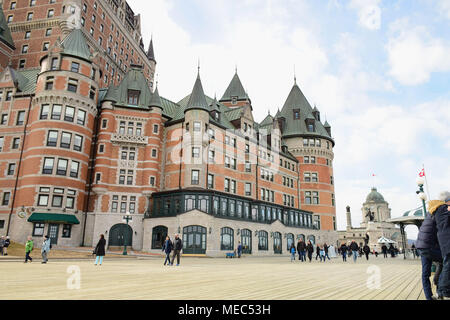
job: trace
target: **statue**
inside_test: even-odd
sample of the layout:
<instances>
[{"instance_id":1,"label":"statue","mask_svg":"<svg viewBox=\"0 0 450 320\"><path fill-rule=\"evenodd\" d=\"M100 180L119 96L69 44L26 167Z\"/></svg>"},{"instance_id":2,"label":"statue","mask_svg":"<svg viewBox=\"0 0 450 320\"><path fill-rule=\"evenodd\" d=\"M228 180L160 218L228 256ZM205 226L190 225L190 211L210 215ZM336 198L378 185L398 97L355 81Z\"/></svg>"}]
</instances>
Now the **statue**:
<instances>
[{"instance_id":1,"label":"statue","mask_svg":"<svg viewBox=\"0 0 450 320\"><path fill-rule=\"evenodd\" d=\"M375 215L374 212L371 212L370 208L368 208L366 209L367 213L365 216L367 218L369 218L369 221L373 222L374 220Z\"/></svg>"}]
</instances>

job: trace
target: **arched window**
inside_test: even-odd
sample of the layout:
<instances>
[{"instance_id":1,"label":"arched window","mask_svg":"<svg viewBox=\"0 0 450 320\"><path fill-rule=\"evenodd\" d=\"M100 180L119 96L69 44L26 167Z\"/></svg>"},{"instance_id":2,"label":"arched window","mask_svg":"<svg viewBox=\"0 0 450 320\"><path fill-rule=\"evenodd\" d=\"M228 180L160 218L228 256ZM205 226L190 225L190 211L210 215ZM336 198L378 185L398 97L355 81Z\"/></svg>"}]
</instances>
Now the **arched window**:
<instances>
[{"instance_id":1,"label":"arched window","mask_svg":"<svg viewBox=\"0 0 450 320\"><path fill-rule=\"evenodd\" d=\"M183 253L190 254L206 254L206 228L201 226L191 225L193 226L188 226L183 228Z\"/></svg>"},{"instance_id":2,"label":"arched window","mask_svg":"<svg viewBox=\"0 0 450 320\"><path fill-rule=\"evenodd\" d=\"M303 234L299 234L298 237L298 239L302 239L303 242L305 242L305 235Z\"/></svg>"},{"instance_id":3,"label":"arched window","mask_svg":"<svg viewBox=\"0 0 450 320\"><path fill-rule=\"evenodd\" d=\"M283 253L282 252L282 238L281 233L277 232L274 232L273 236L274 240L274 253L279 254Z\"/></svg>"},{"instance_id":4,"label":"arched window","mask_svg":"<svg viewBox=\"0 0 450 320\"><path fill-rule=\"evenodd\" d=\"M168 228L164 226L157 226L152 229L152 249L161 249L164 243L165 239L168 234Z\"/></svg>"},{"instance_id":5,"label":"arched window","mask_svg":"<svg viewBox=\"0 0 450 320\"><path fill-rule=\"evenodd\" d=\"M287 237L287 249L289 253L289 251L291 246L293 243L295 247L294 240L294 235L292 233L288 233L286 239Z\"/></svg>"},{"instance_id":6,"label":"arched window","mask_svg":"<svg viewBox=\"0 0 450 320\"><path fill-rule=\"evenodd\" d=\"M246 254L251 254L252 250L252 233L251 231L247 229L243 229L242 231L241 229L241 236L242 252Z\"/></svg>"},{"instance_id":7,"label":"arched window","mask_svg":"<svg viewBox=\"0 0 450 320\"><path fill-rule=\"evenodd\" d=\"M260 232L259 230L258 250L265 251L269 250L268 249L268 233L265 231L261 230Z\"/></svg>"},{"instance_id":8,"label":"arched window","mask_svg":"<svg viewBox=\"0 0 450 320\"><path fill-rule=\"evenodd\" d=\"M234 230L228 227L223 227L225 228L221 228L221 250L234 250Z\"/></svg>"},{"instance_id":9,"label":"arched window","mask_svg":"<svg viewBox=\"0 0 450 320\"><path fill-rule=\"evenodd\" d=\"M315 236L313 235L309 235L307 239L309 240L307 241L311 241L312 244L315 245Z\"/></svg>"}]
</instances>

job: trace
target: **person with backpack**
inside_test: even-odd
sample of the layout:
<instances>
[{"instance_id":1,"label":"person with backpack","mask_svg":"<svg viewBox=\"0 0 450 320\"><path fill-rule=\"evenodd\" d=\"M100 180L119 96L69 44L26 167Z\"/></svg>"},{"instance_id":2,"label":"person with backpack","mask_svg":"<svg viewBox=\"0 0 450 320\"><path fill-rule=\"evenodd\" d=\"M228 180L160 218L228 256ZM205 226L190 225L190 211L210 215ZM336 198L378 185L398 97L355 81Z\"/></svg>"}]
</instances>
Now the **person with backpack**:
<instances>
[{"instance_id":1,"label":"person with backpack","mask_svg":"<svg viewBox=\"0 0 450 320\"><path fill-rule=\"evenodd\" d=\"M31 251L32 252L34 243L33 245L32 237L30 236L28 236L27 241L25 247L26 254L25 258L25 262L23 263L27 263L29 259L30 261L31 262L32 262L32 258L30 256Z\"/></svg>"},{"instance_id":2,"label":"person with backpack","mask_svg":"<svg viewBox=\"0 0 450 320\"><path fill-rule=\"evenodd\" d=\"M170 254L173 248L173 244L169 236L167 236L162 248L162 251L164 251L166 255L166 256L164 263L164 267L168 261L168 265L170 265Z\"/></svg>"},{"instance_id":3,"label":"person with backpack","mask_svg":"<svg viewBox=\"0 0 450 320\"><path fill-rule=\"evenodd\" d=\"M105 251L106 241L103 234L102 235L101 233L100 238L95 248L94 253L96 256L95 264L97 267L98 263L101 267L103 260L104 255L105 257Z\"/></svg>"},{"instance_id":4,"label":"person with backpack","mask_svg":"<svg viewBox=\"0 0 450 320\"><path fill-rule=\"evenodd\" d=\"M171 265L172 267L175 259L176 256L177 258L177 262L176 266L179 266L180 262L180 257L183 246L182 240L180 239L178 234L176 234L175 237L174 244L174 248L173 253Z\"/></svg>"},{"instance_id":5,"label":"person with backpack","mask_svg":"<svg viewBox=\"0 0 450 320\"><path fill-rule=\"evenodd\" d=\"M346 262L348 248L346 244L344 243L343 242L340 248L340 251L342 255L343 262Z\"/></svg>"},{"instance_id":6,"label":"person with backpack","mask_svg":"<svg viewBox=\"0 0 450 320\"><path fill-rule=\"evenodd\" d=\"M296 249L293 243L292 243L290 247L291 258L291 262L294 261L295 261L295 257Z\"/></svg>"},{"instance_id":7,"label":"person with backpack","mask_svg":"<svg viewBox=\"0 0 450 320\"><path fill-rule=\"evenodd\" d=\"M310 240L309 239L306 249L309 261L310 262L311 262L313 253L314 252L314 248Z\"/></svg>"},{"instance_id":8,"label":"person with backpack","mask_svg":"<svg viewBox=\"0 0 450 320\"><path fill-rule=\"evenodd\" d=\"M359 247L357 243L353 240L352 241L350 245L350 249L352 252L353 257L353 261L356 263L357 260Z\"/></svg>"},{"instance_id":9,"label":"person with backpack","mask_svg":"<svg viewBox=\"0 0 450 320\"><path fill-rule=\"evenodd\" d=\"M45 237L44 235L44 239L41 250L41 253L43 261L40 263L45 264L46 264L48 260L48 255L52 247L51 242L51 240L47 234Z\"/></svg>"}]
</instances>

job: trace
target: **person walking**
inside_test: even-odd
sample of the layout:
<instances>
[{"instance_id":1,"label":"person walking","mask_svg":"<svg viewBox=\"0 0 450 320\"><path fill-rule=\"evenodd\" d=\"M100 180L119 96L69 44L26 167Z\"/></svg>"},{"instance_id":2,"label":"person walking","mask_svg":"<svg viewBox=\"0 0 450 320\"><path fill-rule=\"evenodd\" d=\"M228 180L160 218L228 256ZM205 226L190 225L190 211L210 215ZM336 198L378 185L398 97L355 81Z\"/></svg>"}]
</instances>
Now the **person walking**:
<instances>
[{"instance_id":1,"label":"person walking","mask_svg":"<svg viewBox=\"0 0 450 320\"><path fill-rule=\"evenodd\" d=\"M325 242L323 246L324 249L325 257L329 259L327 260L330 260L330 258L328 254L329 250L330 245L329 247Z\"/></svg>"},{"instance_id":2,"label":"person walking","mask_svg":"<svg viewBox=\"0 0 450 320\"><path fill-rule=\"evenodd\" d=\"M311 262L313 253L314 252L314 248L310 240L309 239L306 249L309 261L310 262Z\"/></svg>"},{"instance_id":3,"label":"person walking","mask_svg":"<svg viewBox=\"0 0 450 320\"><path fill-rule=\"evenodd\" d=\"M364 253L366 257L366 260L369 260L370 248L368 245L369 244L365 244L362 250L363 250Z\"/></svg>"},{"instance_id":4,"label":"person walking","mask_svg":"<svg viewBox=\"0 0 450 320\"><path fill-rule=\"evenodd\" d=\"M320 256L320 260L322 263L322 259L324 263L326 259L325 256L325 250L323 245L319 247Z\"/></svg>"},{"instance_id":5,"label":"person walking","mask_svg":"<svg viewBox=\"0 0 450 320\"><path fill-rule=\"evenodd\" d=\"M387 258L387 253L388 249L386 245L384 243L381 249L382 249L382 252L384 256L384 258Z\"/></svg>"},{"instance_id":6,"label":"person walking","mask_svg":"<svg viewBox=\"0 0 450 320\"><path fill-rule=\"evenodd\" d=\"M359 246L357 244L353 239L350 245L350 249L352 252L353 257L353 261L356 263L358 255Z\"/></svg>"},{"instance_id":7,"label":"person walking","mask_svg":"<svg viewBox=\"0 0 450 320\"><path fill-rule=\"evenodd\" d=\"M306 251L305 253L306 248L305 241L304 243L303 239L299 239L297 246L297 250L299 255L299 260L303 261L301 262L306 262Z\"/></svg>"},{"instance_id":8,"label":"person walking","mask_svg":"<svg viewBox=\"0 0 450 320\"><path fill-rule=\"evenodd\" d=\"M27 241L25 247L26 254L25 257L25 262L23 263L27 263L29 259L30 261L31 262L32 262L32 258L30 256L31 251L32 252L34 243L33 245L32 237L30 236L28 236Z\"/></svg>"},{"instance_id":9,"label":"person walking","mask_svg":"<svg viewBox=\"0 0 450 320\"><path fill-rule=\"evenodd\" d=\"M316 261L319 257L320 259L320 248L318 244L316 247L316 255L315 259Z\"/></svg>"},{"instance_id":10,"label":"person walking","mask_svg":"<svg viewBox=\"0 0 450 320\"><path fill-rule=\"evenodd\" d=\"M242 252L242 245L240 241L238 243L237 250L238 258L241 258Z\"/></svg>"},{"instance_id":11,"label":"person walking","mask_svg":"<svg viewBox=\"0 0 450 320\"><path fill-rule=\"evenodd\" d=\"M295 261L295 257L296 249L293 243L292 243L290 247L291 258L291 262Z\"/></svg>"},{"instance_id":12,"label":"person walking","mask_svg":"<svg viewBox=\"0 0 450 320\"><path fill-rule=\"evenodd\" d=\"M346 244L344 243L343 242L340 248L340 251L342 255L343 262L346 262L347 261L346 257L347 259L347 254L348 248Z\"/></svg>"},{"instance_id":13,"label":"person walking","mask_svg":"<svg viewBox=\"0 0 450 320\"><path fill-rule=\"evenodd\" d=\"M395 249L392 243L391 243L388 250L389 250L390 253L392 258L396 257L395 256Z\"/></svg>"},{"instance_id":14,"label":"person walking","mask_svg":"<svg viewBox=\"0 0 450 320\"><path fill-rule=\"evenodd\" d=\"M2 236L0 238L0 254L3 255L3 250L5 243L5 238L6 237Z\"/></svg>"},{"instance_id":15,"label":"person walking","mask_svg":"<svg viewBox=\"0 0 450 320\"><path fill-rule=\"evenodd\" d=\"M162 248L162 251L164 251L166 255L166 256L164 263L164 267L168 261L168 265L170 265L170 254L173 248L173 244L169 236L167 236Z\"/></svg>"},{"instance_id":16,"label":"person walking","mask_svg":"<svg viewBox=\"0 0 450 320\"><path fill-rule=\"evenodd\" d=\"M446 300L450 300L450 192L444 192L445 200L444 198L444 203L440 202L438 207L435 212L435 216L437 231L437 236L443 259L443 267L440 275L439 280L437 291L439 296Z\"/></svg>"},{"instance_id":17,"label":"person walking","mask_svg":"<svg viewBox=\"0 0 450 320\"><path fill-rule=\"evenodd\" d=\"M10 244L10 239L8 235L5 240L4 246L3 249L3 255L7 256L8 255L7 250Z\"/></svg>"},{"instance_id":18,"label":"person walking","mask_svg":"<svg viewBox=\"0 0 450 320\"><path fill-rule=\"evenodd\" d=\"M45 237L44 235L44 240L42 245L41 252L42 257L43 261L41 262L42 264L46 264L48 260L48 255L50 251L51 247L51 240L47 234Z\"/></svg>"},{"instance_id":19,"label":"person walking","mask_svg":"<svg viewBox=\"0 0 450 320\"><path fill-rule=\"evenodd\" d=\"M426 300L432 300L441 297L433 297L432 289L430 281L431 271L433 262L437 262L437 266L433 281L435 285L439 286L439 279L443 264L442 254L439 245L437 234L437 228L434 214L438 207L431 208L430 205L428 212L421 226L417 237L416 246L419 257L420 256L422 268L422 285Z\"/></svg>"},{"instance_id":20,"label":"person walking","mask_svg":"<svg viewBox=\"0 0 450 320\"><path fill-rule=\"evenodd\" d=\"M415 244L413 243L411 247L412 255L413 253L413 258L416 259L417 253Z\"/></svg>"},{"instance_id":21,"label":"person walking","mask_svg":"<svg viewBox=\"0 0 450 320\"><path fill-rule=\"evenodd\" d=\"M172 267L175 259L176 256L177 258L177 262L176 266L179 266L180 262L180 258L182 247L183 249L183 244L177 233L175 236L174 244L174 248L173 253L171 265Z\"/></svg>"},{"instance_id":22,"label":"person walking","mask_svg":"<svg viewBox=\"0 0 450 320\"><path fill-rule=\"evenodd\" d=\"M95 248L94 252L96 256L95 264L97 267L98 263L101 267L105 254L105 251L106 241L103 234L102 235L101 233L100 238Z\"/></svg>"}]
</instances>

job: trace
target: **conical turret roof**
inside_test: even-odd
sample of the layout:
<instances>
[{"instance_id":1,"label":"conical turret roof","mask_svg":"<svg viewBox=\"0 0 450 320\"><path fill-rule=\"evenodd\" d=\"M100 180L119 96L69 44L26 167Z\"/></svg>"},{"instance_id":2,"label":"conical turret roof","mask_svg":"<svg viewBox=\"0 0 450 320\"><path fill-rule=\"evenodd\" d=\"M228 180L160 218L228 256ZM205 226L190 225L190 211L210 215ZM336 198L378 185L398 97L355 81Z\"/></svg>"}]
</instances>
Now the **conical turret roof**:
<instances>
[{"instance_id":1,"label":"conical turret roof","mask_svg":"<svg viewBox=\"0 0 450 320\"><path fill-rule=\"evenodd\" d=\"M153 40L151 39L149 46L149 48L147 52L147 56L149 60L156 62L154 52L153 44Z\"/></svg>"},{"instance_id":2,"label":"conical turret roof","mask_svg":"<svg viewBox=\"0 0 450 320\"><path fill-rule=\"evenodd\" d=\"M155 91L154 91L149 104L150 107L157 107L162 109L162 104L160 96L158 91L158 87L156 85L156 87Z\"/></svg>"},{"instance_id":3,"label":"conical turret roof","mask_svg":"<svg viewBox=\"0 0 450 320\"><path fill-rule=\"evenodd\" d=\"M236 72L224 94L220 100L221 101L225 101L232 100L233 97L237 97L237 100L249 100L249 99L241 82L237 72Z\"/></svg>"},{"instance_id":4,"label":"conical turret roof","mask_svg":"<svg viewBox=\"0 0 450 320\"><path fill-rule=\"evenodd\" d=\"M206 100L201 81L199 73L198 72L197 78L188 102L185 109L185 112L189 110L197 109L201 109L207 111L209 111L209 106Z\"/></svg>"},{"instance_id":5,"label":"conical turret roof","mask_svg":"<svg viewBox=\"0 0 450 320\"><path fill-rule=\"evenodd\" d=\"M90 61L91 55L90 49L87 44L87 41L81 29L74 29L71 33L67 35L65 39L62 41L63 49L63 54L74 56L85 60Z\"/></svg>"}]
</instances>

